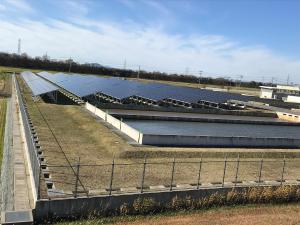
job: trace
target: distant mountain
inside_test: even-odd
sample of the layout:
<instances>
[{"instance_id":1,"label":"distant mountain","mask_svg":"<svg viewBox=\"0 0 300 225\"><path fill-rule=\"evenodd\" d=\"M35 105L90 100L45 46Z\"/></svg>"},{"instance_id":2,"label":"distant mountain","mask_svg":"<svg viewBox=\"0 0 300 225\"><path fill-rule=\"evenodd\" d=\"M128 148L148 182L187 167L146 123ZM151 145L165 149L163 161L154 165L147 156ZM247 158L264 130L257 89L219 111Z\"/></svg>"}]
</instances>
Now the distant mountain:
<instances>
[{"instance_id":1,"label":"distant mountain","mask_svg":"<svg viewBox=\"0 0 300 225\"><path fill-rule=\"evenodd\" d=\"M106 67L98 63L86 63L83 65L85 65L93 67L99 68Z\"/></svg>"}]
</instances>

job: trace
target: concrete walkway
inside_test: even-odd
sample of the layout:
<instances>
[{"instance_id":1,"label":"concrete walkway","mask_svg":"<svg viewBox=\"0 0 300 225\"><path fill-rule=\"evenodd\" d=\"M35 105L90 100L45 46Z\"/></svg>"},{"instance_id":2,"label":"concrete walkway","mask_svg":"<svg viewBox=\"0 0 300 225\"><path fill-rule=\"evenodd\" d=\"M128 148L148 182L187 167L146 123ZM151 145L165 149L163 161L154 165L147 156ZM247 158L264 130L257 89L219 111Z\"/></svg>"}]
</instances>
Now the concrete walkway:
<instances>
[{"instance_id":1,"label":"concrete walkway","mask_svg":"<svg viewBox=\"0 0 300 225\"><path fill-rule=\"evenodd\" d=\"M13 87L12 94L12 110L13 116L12 114L13 124L13 144L12 149L14 153L14 210L16 211L32 209L33 203L33 199L31 193L31 188L29 180L28 164L26 160L26 157L23 138L25 137L20 133L22 132L19 114L20 114L18 104L16 97L16 92L15 87Z\"/></svg>"}]
</instances>

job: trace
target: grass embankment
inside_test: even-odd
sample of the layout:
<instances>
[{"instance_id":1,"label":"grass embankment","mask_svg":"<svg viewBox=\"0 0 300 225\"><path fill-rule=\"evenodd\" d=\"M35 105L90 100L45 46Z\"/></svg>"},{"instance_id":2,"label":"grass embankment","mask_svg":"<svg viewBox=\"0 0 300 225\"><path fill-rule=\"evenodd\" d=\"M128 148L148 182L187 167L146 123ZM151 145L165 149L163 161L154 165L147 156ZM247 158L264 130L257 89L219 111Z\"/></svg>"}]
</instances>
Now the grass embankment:
<instances>
[{"instance_id":1,"label":"grass embankment","mask_svg":"<svg viewBox=\"0 0 300 225\"><path fill-rule=\"evenodd\" d=\"M180 225L184 224L193 225L293 225L300 224L300 204L293 204L271 205L267 204L265 205L253 205L230 207L226 207L214 208L206 210L185 211L175 212L144 216L129 216L105 218L86 220L82 220L70 222L64 222L58 223L55 225L81 225L85 224L90 225L111 224L120 225Z\"/></svg>"},{"instance_id":2,"label":"grass embankment","mask_svg":"<svg viewBox=\"0 0 300 225\"><path fill-rule=\"evenodd\" d=\"M11 75L8 73L1 72L1 69L0 71L0 97L9 97L11 94Z\"/></svg>"},{"instance_id":3,"label":"grass embankment","mask_svg":"<svg viewBox=\"0 0 300 225\"><path fill-rule=\"evenodd\" d=\"M39 72L46 71L48 70L36 69L32 69L22 68L12 67L8 67L0 66L0 73L7 73L5 72L9 73L13 72L18 73L25 71ZM58 71L47 71L50 72L55 72L55 73Z\"/></svg>"},{"instance_id":4,"label":"grass embankment","mask_svg":"<svg viewBox=\"0 0 300 225\"><path fill-rule=\"evenodd\" d=\"M7 97L11 95L11 78L8 74L1 72L1 69L0 72L0 169L2 164L3 150L3 145L5 128L6 120L6 101L5 97Z\"/></svg>"},{"instance_id":5,"label":"grass embankment","mask_svg":"<svg viewBox=\"0 0 300 225\"><path fill-rule=\"evenodd\" d=\"M2 165L3 151L3 145L5 129L6 119L6 99L0 99L0 165Z\"/></svg>"}]
</instances>

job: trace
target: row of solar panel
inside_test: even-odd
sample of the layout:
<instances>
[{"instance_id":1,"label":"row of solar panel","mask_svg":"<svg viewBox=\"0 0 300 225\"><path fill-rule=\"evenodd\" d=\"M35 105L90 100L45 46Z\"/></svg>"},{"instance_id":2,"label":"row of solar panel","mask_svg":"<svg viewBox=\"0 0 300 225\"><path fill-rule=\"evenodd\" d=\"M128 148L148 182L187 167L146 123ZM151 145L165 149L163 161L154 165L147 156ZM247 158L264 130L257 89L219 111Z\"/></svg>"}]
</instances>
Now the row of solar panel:
<instances>
[{"instance_id":1,"label":"row of solar panel","mask_svg":"<svg viewBox=\"0 0 300 225\"><path fill-rule=\"evenodd\" d=\"M42 78L31 72L27 71L26 72L22 72L21 74L26 83L30 88L34 96L42 95L43 94L58 90L60 88L54 85Z\"/></svg>"},{"instance_id":2,"label":"row of solar panel","mask_svg":"<svg viewBox=\"0 0 300 225\"><path fill-rule=\"evenodd\" d=\"M37 74L46 79L72 93L79 97L83 97L97 93L102 93L113 97L122 100L132 96L139 96L151 100L158 101L169 98L191 103L195 103L201 100L222 103L232 99L233 100L247 101L251 100L251 97L238 94L229 93L196 88L182 87L152 82L150 83L144 83L136 81L113 77L111 78L101 77L93 75L67 74L61 73L51 74L47 72L41 72Z\"/></svg>"}]
</instances>

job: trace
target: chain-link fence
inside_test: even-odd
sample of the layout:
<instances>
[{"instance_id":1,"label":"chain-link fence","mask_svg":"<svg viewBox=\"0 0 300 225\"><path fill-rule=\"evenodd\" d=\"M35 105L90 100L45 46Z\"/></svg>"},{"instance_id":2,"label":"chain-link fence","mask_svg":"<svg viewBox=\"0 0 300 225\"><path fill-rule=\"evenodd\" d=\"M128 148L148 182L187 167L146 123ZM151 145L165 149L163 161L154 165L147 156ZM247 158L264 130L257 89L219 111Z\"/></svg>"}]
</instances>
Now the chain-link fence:
<instances>
[{"instance_id":1,"label":"chain-link fence","mask_svg":"<svg viewBox=\"0 0 300 225\"><path fill-rule=\"evenodd\" d=\"M79 161L73 166L48 165L52 180L54 185L51 193L54 195L59 190L60 196L64 195L69 196L110 195L118 193L140 193L159 190L171 191L179 189L199 189L214 186L222 187L229 186L251 186L270 185L294 184L299 182L300 160L296 159L241 159L238 157L234 159L225 157L223 160L210 159L188 160L183 160L175 159L167 161L160 161L153 159L145 159L138 162L128 163L113 161L109 164L93 165L83 164Z\"/></svg>"}]
</instances>

